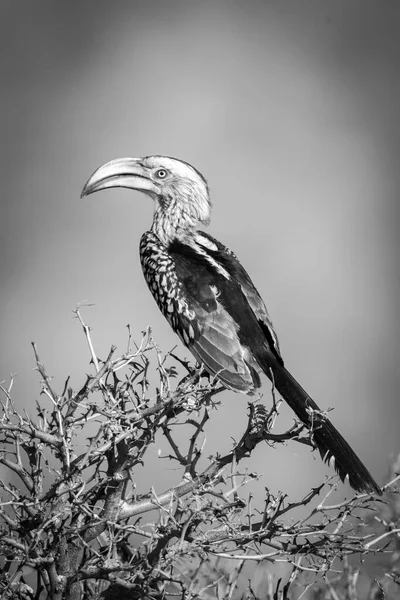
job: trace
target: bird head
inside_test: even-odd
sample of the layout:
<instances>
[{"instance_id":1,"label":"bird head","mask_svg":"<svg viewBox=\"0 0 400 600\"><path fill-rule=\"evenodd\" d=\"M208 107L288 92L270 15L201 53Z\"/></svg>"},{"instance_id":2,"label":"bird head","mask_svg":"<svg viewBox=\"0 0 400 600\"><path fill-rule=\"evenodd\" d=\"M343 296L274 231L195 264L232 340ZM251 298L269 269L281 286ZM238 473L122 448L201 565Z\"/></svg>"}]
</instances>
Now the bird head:
<instances>
[{"instance_id":1,"label":"bird head","mask_svg":"<svg viewBox=\"0 0 400 600\"><path fill-rule=\"evenodd\" d=\"M142 158L123 158L112 160L99 167L92 175L84 186L81 197L85 196L104 189L119 187L124 187L143 192L152 198L156 203L154 220L152 229L161 240L167 242L175 235L182 235L189 230L196 228L200 224L207 225L210 219L211 203L207 183L203 176L196 169L186 162L173 158L155 155Z\"/></svg>"}]
</instances>

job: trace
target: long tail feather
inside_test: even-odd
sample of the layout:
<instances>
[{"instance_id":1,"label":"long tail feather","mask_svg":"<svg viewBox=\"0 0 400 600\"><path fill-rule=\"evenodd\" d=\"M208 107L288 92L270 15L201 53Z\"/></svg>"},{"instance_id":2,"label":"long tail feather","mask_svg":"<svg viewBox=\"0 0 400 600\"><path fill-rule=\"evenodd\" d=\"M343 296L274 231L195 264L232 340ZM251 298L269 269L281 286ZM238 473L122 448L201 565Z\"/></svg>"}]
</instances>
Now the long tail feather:
<instances>
[{"instance_id":1,"label":"long tail feather","mask_svg":"<svg viewBox=\"0 0 400 600\"><path fill-rule=\"evenodd\" d=\"M294 378L286 368L278 363L273 357L268 356L267 360L259 361L265 373L274 383L276 388L301 421L311 430L314 442L320 453L323 460L335 468L342 481L348 478L350 485L357 491L363 493L376 492L381 495L381 490L369 472L347 442L330 421L320 410L318 406ZM273 378L271 373L272 368Z\"/></svg>"}]
</instances>

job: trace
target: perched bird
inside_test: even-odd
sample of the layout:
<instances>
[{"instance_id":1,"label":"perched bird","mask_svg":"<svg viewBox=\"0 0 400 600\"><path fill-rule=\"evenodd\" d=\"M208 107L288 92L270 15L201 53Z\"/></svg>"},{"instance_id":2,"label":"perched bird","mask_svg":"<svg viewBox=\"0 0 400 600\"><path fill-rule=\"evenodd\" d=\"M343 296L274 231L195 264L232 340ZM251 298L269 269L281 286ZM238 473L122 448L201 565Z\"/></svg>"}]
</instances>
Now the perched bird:
<instances>
[{"instance_id":1,"label":"perched bird","mask_svg":"<svg viewBox=\"0 0 400 600\"><path fill-rule=\"evenodd\" d=\"M265 305L250 277L233 252L207 233L197 229L210 223L211 206L208 185L202 174L189 164L178 159L156 155L142 158L122 158L111 161L98 168L84 186L82 197L107 188L124 187L144 192L155 201L155 210L151 229L143 234L140 243L140 259L145 279L160 309L174 330L198 361L228 388L241 393L251 394L261 386L260 373L265 373L274 383L275 387L297 416L312 432L312 438L324 461L333 465L343 482L347 476L351 486L358 492L382 492L373 478L349 445L312 399L284 366L277 337Z\"/></svg>"}]
</instances>

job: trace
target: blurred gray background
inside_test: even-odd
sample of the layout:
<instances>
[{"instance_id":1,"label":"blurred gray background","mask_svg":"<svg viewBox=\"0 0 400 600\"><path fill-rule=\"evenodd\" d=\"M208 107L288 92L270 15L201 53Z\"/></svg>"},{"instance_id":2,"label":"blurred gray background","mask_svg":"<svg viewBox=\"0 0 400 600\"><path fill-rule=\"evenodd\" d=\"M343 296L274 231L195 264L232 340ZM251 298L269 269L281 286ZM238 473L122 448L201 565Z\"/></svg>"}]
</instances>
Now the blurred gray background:
<instances>
[{"instance_id":1,"label":"blurred gray background","mask_svg":"<svg viewBox=\"0 0 400 600\"><path fill-rule=\"evenodd\" d=\"M356 449L379 482L384 482L390 456L399 452L399 218L400 3L393 1L191 1L0 1L1 149L1 351L0 378L6 380L15 372L14 398L31 413L40 388L29 341L36 341L42 359L60 391L68 373L75 388L81 386L91 368L85 338L72 312L79 300L96 303L83 311L99 356L104 358L113 342L124 352L129 322L136 340L150 323L156 340L164 351L179 343L155 305L142 277L138 256L139 235L151 225L151 201L127 190L111 190L80 201L80 190L98 164L117 157L163 154L179 157L195 165L209 180L214 206L210 232L237 252L270 309L287 366L324 409L334 405L333 421ZM329 471L306 449L294 443L274 450L259 446L248 467L264 475L260 485L285 490L296 500ZM247 408L246 398L226 391L222 404L208 425L206 453L227 451L243 430ZM164 462L158 470L143 475L142 493L154 485L158 493L177 479L174 469ZM293 418L288 412L276 427L282 430ZM265 400L270 403L269 386L265 386Z\"/></svg>"}]
</instances>

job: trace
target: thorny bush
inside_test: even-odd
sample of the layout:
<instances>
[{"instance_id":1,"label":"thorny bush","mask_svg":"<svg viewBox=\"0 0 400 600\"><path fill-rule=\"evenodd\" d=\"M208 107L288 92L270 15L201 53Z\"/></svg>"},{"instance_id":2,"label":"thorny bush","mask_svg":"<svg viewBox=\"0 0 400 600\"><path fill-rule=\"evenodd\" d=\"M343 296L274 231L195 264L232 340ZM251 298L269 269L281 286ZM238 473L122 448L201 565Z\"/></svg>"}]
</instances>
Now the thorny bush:
<instances>
[{"instance_id":1,"label":"thorny bush","mask_svg":"<svg viewBox=\"0 0 400 600\"><path fill-rule=\"evenodd\" d=\"M298 424L282 435L271 433L279 408L272 389L273 402L270 411L258 402L249 404L249 418L242 435L228 454L211 456L204 467L204 430L223 388L192 365L171 352L163 357L146 331L139 346L133 344L129 333L128 351L116 359L114 346L104 361L97 358L89 330L77 308L76 314L82 325L90 350L94 372L77 392L70 388L68 379L61 394L55 388L34 346L36 365L41 378L41 400L37 403L36 416L18 413L12 399L12 383L1 385L0 458L5 474L1 479L0 592L3 600L72 600L145 598L157 600L178 598L184 600L217 598L223 600L239 598L277 600L304 598L343 600L399 598L400 505L395 464L382 500L369 495L355 495L337 505L327 502L334 486L332 479L311 490L304 498L293 500L267 489L262 509L256 510L242 488L257 476L238 465L260 443L277 444L291 440L312 445L310 434ZM157 435L162 435L171 448L168 458L180 468L181 482L170 490L136 489L135 475L139 467L145 470L148 450ZM248 564L264 564L266 576L262 590L250 582ZM274 569L278 563L286 565L285 577L279 578ZM184 425L188 433L184 441L176 433ZM157 376L156 388L149 379Z\"/></svg>"}]
</instances>

